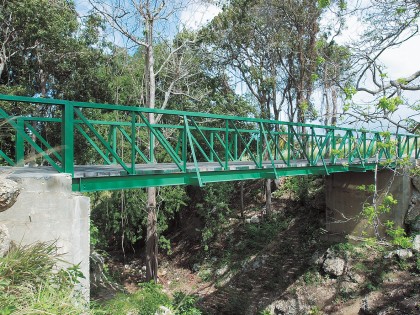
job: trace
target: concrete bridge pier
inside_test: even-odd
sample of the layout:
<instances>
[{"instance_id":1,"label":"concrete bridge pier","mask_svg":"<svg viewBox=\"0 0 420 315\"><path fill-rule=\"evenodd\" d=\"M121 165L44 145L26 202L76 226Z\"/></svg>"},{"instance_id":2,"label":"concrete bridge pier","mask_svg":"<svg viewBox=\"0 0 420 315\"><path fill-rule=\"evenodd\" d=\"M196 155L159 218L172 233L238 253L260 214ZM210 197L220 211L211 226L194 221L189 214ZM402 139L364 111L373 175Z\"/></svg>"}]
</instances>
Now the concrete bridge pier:
<instances>
[{"instance_id":1,"label":"concrete bridge pier","mask_svg":"<svg viewBox=\"0 0 420 315\"><path fill-rule=\"evenodd\" d=\"M327 230L334 233L349 234L356 236L362 236L365 232L368 235L373 235L373 229L367 226L367 222L358 217L362 211L364 203L372 203L372 194L357 188L362 185L368 186L374 183L374 171L368 171L366 172L358 172L336 173L327 176L326 185L326 203L327 209L326 226ZM386 222L388 219L394 221L396 226L403 226L405 217L410 206L413 189L410 176L396 175L390 170L382 170L378 172L378 191L380 195L379 200L386 190L399 202L393 206L390 213L381 215L381 222ZM381 235L385 235L385 228L380 228Z\"/></svg>"},{"instance_id":2,"label":"concrete bridge pier","mask_svg":"<svg viewBox=\"0 0 420 315\"><path fill-rule=\"evenodd\" d=\"M8 209L0 213L0 224L4 224L7 228L12 241L17 244L27 245L37 242L47 242L56 241L58 248L58 253L64 262L59 267L65 268L78 263L86 279L81 279L81 290L84 296L89 300L89 271L90 237L89 229L90 217L90 199L72 191L72 180L70 175L64 174L51 174L32 172L16 174L11 173L8 178L18 182L20 189L20 193L15 203ZM0 173L0 181L6 177Z\"/></svg>"}]
</instances>

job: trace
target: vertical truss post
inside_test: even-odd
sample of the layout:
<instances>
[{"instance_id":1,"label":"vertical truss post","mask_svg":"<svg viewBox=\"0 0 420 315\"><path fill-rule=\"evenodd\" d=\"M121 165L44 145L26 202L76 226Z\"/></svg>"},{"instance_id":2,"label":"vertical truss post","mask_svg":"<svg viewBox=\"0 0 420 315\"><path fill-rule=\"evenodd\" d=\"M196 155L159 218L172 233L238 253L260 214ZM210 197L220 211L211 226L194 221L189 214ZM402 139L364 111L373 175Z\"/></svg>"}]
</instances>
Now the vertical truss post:
<instances>
[{"instance_id":1,"label":"vertical truss post","mask_svg":"<svg viewBox=\"0 0 420 315\"><path fill-rule=\"evenodd\" d=\"M63 171L72 175L74 175L74 107L72 102L66 102L63 106L62 120L61 124L62 142Z\"/></svg>"},{"instance_id":2,"label":"vertical truss post","mask_svg":"<svg viewBox=\"0 0 420 315\"><path fill-rule=\"evenodd\" d=\"M212 131L210 131L210 161L214 162L214 152L213 154L214 148L214 132Z\"/></svg>"},{"instance_id":3,"label":"vertical truss post","mask_svg":"<svg viewBox=\"0 0 420 315\"><path fill-rule=\"evenodd\" d=\"M24 166L24 139L22 135L23 135L25 131L24 120L21 116L16 119L17 123L16 122L17 127L16 131L15 150L16 166Z\"/></svg>"},{"instance_id":4,"label":"vertical truss post","mask_svg":"<svg viewBox=\"0 0 420 315\"><path fill-rule=\"evenodd\" d=\"M336 151L335 153L336 147L336 142L335 129L333 129L332 132L332 136L331 149L333 154L331 154L332 158L331 164L335 164L336 158Z\"/></svg>"},{"instance_id":5,"label":"vertical truss post","mask_svg":"<svg viewBox=\"0 0 420 315\"><path fill-rule=\"evenodd\" d=\"M112 146L113 151L116 152L117 150L117 128L115 125L111 125L108 137L108 141ZM117 163L115 157L112 156L111 158L111 162L112 164L116 164Z\"/></svg>"},{"instance_id":6,"label":"vertical truss post","mask_svg":"<svg viewBox=\"0 0 420 315\"><path fill-rule=\"evenodd\" d=\"M353 133L351 131L347 131L349 132L348 141L348 160L349 166L352 162L352 149Z\"/></svg>"},{"instance_id":7,"label":"vertical truss post","mask_svg":"<svg viewBox=\"0 0 420 315\"><path fill-rule=\"evenodd\" d=\"M227 119L225 121L225 170L229 169L228 168L229 152L229 123Z\"/></svg>"},{"instance_id":8,"label":"vertical truss post","mask_svg":"<svg viewBox=\"0 0 420 315\"><path fill-rule=\"evenodd\" d=\"M287 165L290 166L291 156L292 137L291 130L291 126L289 125L286 127L288 128L287 141L287 148L288 152Z\"/></svg>"},{"instance_id":9,"label":"vertical truss post","mask_svg":"<svg viewBox=\"0 0 420 315\"><path fill-rule=\"evenodd\" d=\"M151 129L153 126L154 125L150 124L149 131L149 158L151 162L151 163L155 163L155 154L154 149L155 141L155 137ZM148 118L149 122L149 124L152 116L153 115L154 115L153 113L149 113Z\"/></svg>"},{"instance_id":10,"label":"vertical truss post","mask_svg":"<svg viewBox=\"0 0 420 315\"><path fill-rule=\"evenodd\" d=\"M367 136L365 131L363 131L362 134L363 150L363 156L362 154L364 162L366 162L367 156L367 145L366 140L367 142Z\"/></svg>"},{"instance_id":11,"label":"vertical truss post","mask_svg":"<svg viewBox=\"0 0 420 315\"><path fill-rule=\"evenodd\" d=\"M276 130L274 130L275 134L274 133L274 138L273 140L276 145L277 143L277 145L274 146L274 159L277 160L278 158L278 152L277 147L278 143L278 132L277 134Z\"/></svg>"},{"instance_id":12,"label":"vertical truss post","mask_svg":"<svg viewBox=\"0 0 420 315\"><path fill-rule=\"evenodd\" d=\"M310 165L313 166L314 164L314 154L315 144L314 140L315 132L314 127L311 127L311 160Z\"/></svg>"},{"instance_id":13,"label":"vertical truss post","mask_svg":"<svg viewBox=\"0 0 420 315\"><path fill-rule=\"evenodd\" d=\"M234 137L233 141L234 147L234 160L237 161L238 159L238 134L236 133L234 133Z\"/></svg>"},{"instance_id":14,"label":"vertical truss post","mask_svg":"<svg viewBox=\"0 0 420 315\"><path fill-rule=\"evenodd\" d=\"M188 142L187 127L186 116L184 116L184 123L182 135L182 155L183 171L186 172L187 170L187 140Z\"/></svg>"},{"instance_id":15,"label":"vertical truss post","mask_svg":"<svg viewBox=\"0 0 420 315\"><path fill-rule=\"evenodd\" d=\"M399 135L397 135L397 156L399 159L402 155L401 148L401 136Z\"/></svg>"},{"instance_id":16,"label":"vertical truss post","mask_svg":"<svg viewBox=\"0 0 420 315\"><path fill-rule=\"evenodd\" d=\"M133 112L131 112L131 174L135 175L136 173L136 149L135 151L136 145L136 114L133 110Z\"/></svg>"},{"instance_id":17,"label":"vertical truss post","mask_svg":"<svg viewBox=\"0 0 420 315\"><path fill-rule=\"evenodd\" d=\"M263 162L263 150L264 152L263 143L263 139L264 135L263 134L262 123L259 124L260 133L258 143L258 147L257 145L258 151L258 155L259 161L258 159L259 165L259 167L262 168Z\"/></svg>"}]
</instances>

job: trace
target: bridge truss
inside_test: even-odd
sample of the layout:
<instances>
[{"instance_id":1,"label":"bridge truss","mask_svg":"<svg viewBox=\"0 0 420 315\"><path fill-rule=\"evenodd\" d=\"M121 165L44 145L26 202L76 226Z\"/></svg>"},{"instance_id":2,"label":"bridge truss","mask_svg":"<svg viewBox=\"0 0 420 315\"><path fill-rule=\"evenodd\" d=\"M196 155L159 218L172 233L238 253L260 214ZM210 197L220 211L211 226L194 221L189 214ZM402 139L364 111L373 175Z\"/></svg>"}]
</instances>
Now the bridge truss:
<instances>
[{"instance_id":1,"label":"bridge truss","mask_svg":"<svg viewBox=\"0 0 420 315\"><path fill-rule=\"evenodd\" d=\"M206 183L300 175L355 171L362 172L373 169L378 165L395 167L398 161L420 157L419 136L407 134L396 134L327 126L286 122L244 117L227 116L193 112L154 109L110 104L87 103L53 99L0 95L0 165L12 166L14 172L33 172L33 167L22 167L36 161L38 171L67 173L72 176L74 191L91 191L189 184L202 186ZM155 124L150 124L149 115L154 115L159 122ZM96 120L99 115L105 120Z\"/></svg>"}]
</instances>

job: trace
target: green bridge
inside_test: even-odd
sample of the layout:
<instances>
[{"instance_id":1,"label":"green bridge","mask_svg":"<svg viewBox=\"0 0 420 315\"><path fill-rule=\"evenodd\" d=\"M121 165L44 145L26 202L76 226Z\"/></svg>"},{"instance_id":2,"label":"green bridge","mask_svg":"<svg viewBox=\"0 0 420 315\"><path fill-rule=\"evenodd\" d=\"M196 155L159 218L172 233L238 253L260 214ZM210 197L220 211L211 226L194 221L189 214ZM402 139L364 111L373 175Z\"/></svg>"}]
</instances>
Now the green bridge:
<instances>
[{"instance_id":1,"label":"green bridge","mask_svg":"<svg viewBox=\"0 0 420 315\"><path fill-rule=\"evenodd\" d=\"M56 172L72 174L73 191L90 191L188 184L201 185L214 182L269 178L273 179L286 176L356 171L361 172L374 169L377 165L395 167L396 160L420 157L419 136L306 124L193 112L153 109L129 106L68 101L64 100L0 95L0 170L20 173L41 172ZM148 121L152 114L159 123L152 124ZM97 116L113 118L104 120L94 120Z\"/></svg>"}]
</instances>

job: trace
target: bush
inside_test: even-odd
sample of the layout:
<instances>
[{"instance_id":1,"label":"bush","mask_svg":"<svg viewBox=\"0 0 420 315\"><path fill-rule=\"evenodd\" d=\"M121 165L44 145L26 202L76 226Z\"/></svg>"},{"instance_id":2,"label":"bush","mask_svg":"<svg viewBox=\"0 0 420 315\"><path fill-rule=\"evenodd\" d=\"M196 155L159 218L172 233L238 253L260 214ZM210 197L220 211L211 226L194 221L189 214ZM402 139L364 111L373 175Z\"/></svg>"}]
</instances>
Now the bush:
<instances>
[{"instance_id":1,"label":"bush","mask_svg":"<svg viewBox=\"0 0 420 315\"><path fill-rule=\"evenodd\" d=\"M192 295L188 295L182 292L175 292L174 297L173 304L176 311L176 315L200 315L202 314L200 310L195 307L197 301L197 297Z\"/></svg>"},{"instance_id":2,"label":"bush","mask_svg":"<svg viewBox=\"0 0 420 315\"><path fill-rule=\"evenodd\" d=\"M225 183L210 184L201 189L201 199L196 204L198 213L204 222L204 227L202 230L202 241L205 251L209 251L209 245L222 233L224 225L227 223L229 214L231 213L231 199L233 194L234 186L232 183L227 182Z\"/></svg>"},{"instance_id":3,"label":"bush","mask_svg":"<svg viewBox=\"0 0 420 315\"><path fill-rule=\"evenodd\" d=\"M140 289L136 292L132 294L126 294L122 293L118 294L104 305L94 310L95 315L96 314L112 315L117 314L146 315L154 315L160 306L171 307L171 302L168 296L162 292L162 287L151 282L149 283L144 283L140 284Z\"/></svg>"},{"instance_id":4,"label":"bush","mask_svg":"<svg viewBox=\"0 0 420 315\"><path fill-rule=\"evenodd\" d=\"M20 246L12 248L8 254L4 258L0 258L0 314L4 315L15 314L79 314L86 313L86 306L83 299L78 292L74 290L74 285L78 282L78 278L82 276L77 265L66 270L57 271L56 264L59 259L55 243L37 243L29 246Z\"/></svg>"},{"instance_id":5,"label":"bush","mask_svg":"<svg viewBox=\"0 0 420 315\"><path fill-rule=\"evenodd\" d=\"M132 190L124 190L105 192L98 192L90 194L92 205L91 244L97 246L101 249L106 249L109 247L116 248L122 245L126 248L131 248L142 239L146 231L147 215L146 205L147 195L144 189L134 189ZM188 199L184 187L179 186L159 187L157 196L158 230L159 235L168 229L169 222L180 209L186 205ZM165 245L165 250L169 250L167 242L162 241L161 244Z\"/></svg>"}]
</instances>

